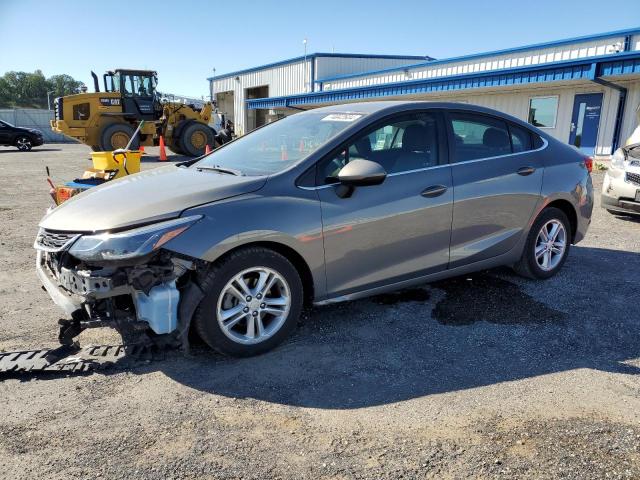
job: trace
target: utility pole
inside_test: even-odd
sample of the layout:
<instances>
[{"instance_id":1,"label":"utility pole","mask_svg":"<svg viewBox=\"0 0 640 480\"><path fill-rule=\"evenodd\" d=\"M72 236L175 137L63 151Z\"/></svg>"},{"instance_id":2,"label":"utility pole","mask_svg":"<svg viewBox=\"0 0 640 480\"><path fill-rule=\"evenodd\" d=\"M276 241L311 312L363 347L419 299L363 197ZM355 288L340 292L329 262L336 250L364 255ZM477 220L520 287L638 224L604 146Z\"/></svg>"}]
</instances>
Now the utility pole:
<instances>
[{"instance_id":1,"label":"utility pole","mask_svg":"<svg viewBox=\"0 0 640 480\"><path fill-rule=\"evenodd\" d=\"M50 94L56 92L54 91L51 91L47 92L47 98L48 106L48 110L51 110L50 95Z\"/></svg>"},{"instance_id":2,"label":"utility pole","mask_svg":"<svg viewBox=\"0 0 640 480\"><path fill-rule=\"evenodd\" d=\"M216 69L214 66L213 71L213 78L210 85L210 100L213 104L214 100L214 84L216 73Z\"/></svg>"}]
</instances>

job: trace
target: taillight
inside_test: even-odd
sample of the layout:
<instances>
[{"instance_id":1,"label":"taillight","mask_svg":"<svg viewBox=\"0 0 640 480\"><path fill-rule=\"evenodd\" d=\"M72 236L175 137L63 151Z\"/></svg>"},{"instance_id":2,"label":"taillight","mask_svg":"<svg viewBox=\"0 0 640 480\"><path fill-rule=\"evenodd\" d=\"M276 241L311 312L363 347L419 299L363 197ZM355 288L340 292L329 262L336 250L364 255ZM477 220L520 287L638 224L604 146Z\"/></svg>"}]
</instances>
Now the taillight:
<instances>
[{"instance_id":1,"label":"taillight","mask_svg":"<svg viewBox=\"0 0 640 480\"><path fill-rule=\"evenodd\" d=\"M589 173L591 173L593 169L593 158L591 157L585 157L584 160L584 164Z\"/></svg>"}]
</instances>

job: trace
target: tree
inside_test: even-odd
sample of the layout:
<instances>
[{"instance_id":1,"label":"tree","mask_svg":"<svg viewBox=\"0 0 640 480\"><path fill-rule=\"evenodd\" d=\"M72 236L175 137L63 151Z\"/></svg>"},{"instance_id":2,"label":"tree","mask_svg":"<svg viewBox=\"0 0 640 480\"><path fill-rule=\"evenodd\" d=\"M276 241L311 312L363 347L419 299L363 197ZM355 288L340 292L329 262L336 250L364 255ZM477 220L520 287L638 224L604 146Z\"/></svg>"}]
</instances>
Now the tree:
<instances>
[{"instance_id":1,"label":"tree","mask_svg":"<svg viewBox=\"0 0 640 480\"><path fill-rule=\"evenodd\" d=\"M84 85L83 82L75 80L74 78L66 74L62 74L60 75L52 75L47 81L49 85L49 91L54 91L53 96L56 97L80 93L80 88Z\"/></svg>"},{"instance_id":2,"label":"tree","mask_svg":"<svg viewBox=\"0 0 640 480\"><path fill-rule=\"evenodd\" d=\"M31 108L48 108L47 101L47 92L53 91L52 97L69 95L70 94L79 93L83 83L74 79L70 76L65 74L52 76L47 80L41 70L37 70L32 73L11 71L4 74L0 79L0 108L12 108L16 107Z\"/></svg>"}]
</instances>

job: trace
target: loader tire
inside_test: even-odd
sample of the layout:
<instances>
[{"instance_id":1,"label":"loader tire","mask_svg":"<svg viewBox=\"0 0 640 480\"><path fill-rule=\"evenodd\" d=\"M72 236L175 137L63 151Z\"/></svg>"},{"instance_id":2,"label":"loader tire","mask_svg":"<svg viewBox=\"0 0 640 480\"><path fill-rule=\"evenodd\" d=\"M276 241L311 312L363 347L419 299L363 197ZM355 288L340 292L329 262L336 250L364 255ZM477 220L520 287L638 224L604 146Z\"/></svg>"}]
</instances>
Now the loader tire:
<instances>
[{"instance_id":1,"label":"loader tire","mask_svg":"<svg viewBox=\"0 0 640 480\"><path fill-rule=\"evenodd\" d=\"M184 155L184 153L180 147L176 144L171 145L173 146L167 146L168 149L175 154L180 155Z\"/></svg>"},{"instance_id":2,"label":"loader tire","mask_svg":"<svg viewBox=\"0 0 640 480\"><path fill-rule=\"evenodd\" d=\"M197 122L192 122L184 127L180 136L179 144L185 155L194 157L204 155L207 145L213 148L214 142L214 135L212 130L208 125Z\"/></svg>"},{"instance_id":3,"label":"loader tire","mask_svg":"<svg viewBox=\"0 0 640 480\"><path fill-rule=\"evenodd\" d=\"M130 125L122 123L116 123L104 127L101 136L101 144L100 146L102 151L112 151L121 148L125 148L134 133L134 129ZM136 151L139 147L139 139L137 136L132 143L130 148Z\"/></svg>"}]
</instances>

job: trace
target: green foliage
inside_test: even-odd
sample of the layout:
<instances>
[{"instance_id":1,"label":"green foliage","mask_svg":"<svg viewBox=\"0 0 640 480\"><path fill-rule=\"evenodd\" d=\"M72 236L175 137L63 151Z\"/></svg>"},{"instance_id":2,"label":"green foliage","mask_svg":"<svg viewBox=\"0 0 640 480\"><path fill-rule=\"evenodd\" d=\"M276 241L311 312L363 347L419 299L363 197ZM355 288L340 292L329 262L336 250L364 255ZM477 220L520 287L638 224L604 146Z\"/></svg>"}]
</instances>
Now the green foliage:
<instances>
[{"instance_id":1,"label":"green foliage","mask_svg":"<svg viewBox=\"0 0 640 480\"><path fill-rule=\"evenodd\" d=\"M65 74L59 75L55 75L47 79L39 69L32 73L11 71L4 74L0 79L0 108L12 108L16 107L29 108L47 108L47 92L52 92L49 97L52 99L56 97L79 93L83 83L74 79L70 76Z\"/></svg>"}]
</instances>

